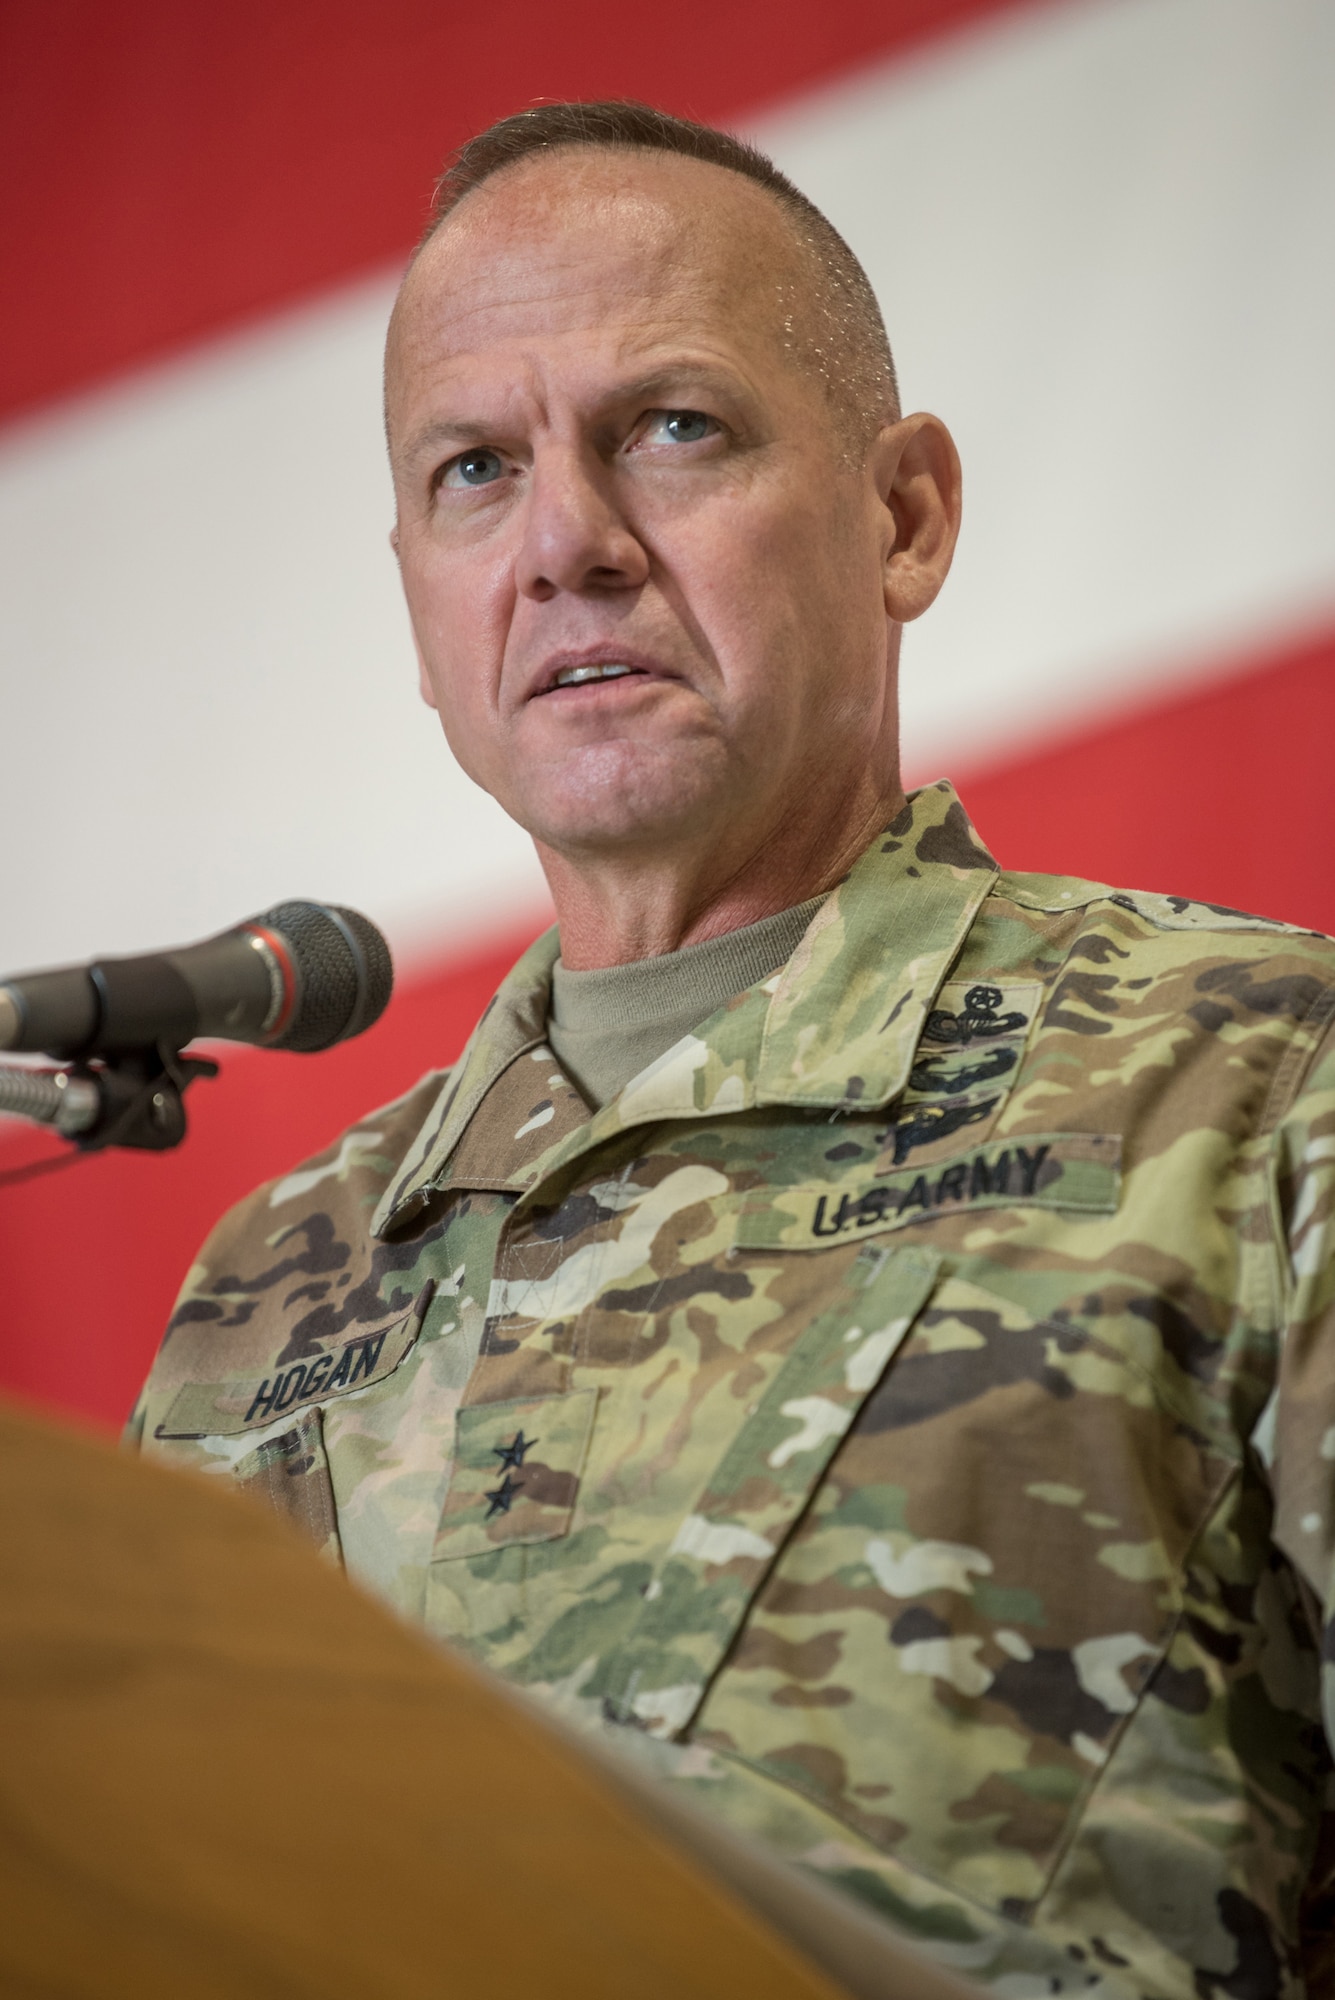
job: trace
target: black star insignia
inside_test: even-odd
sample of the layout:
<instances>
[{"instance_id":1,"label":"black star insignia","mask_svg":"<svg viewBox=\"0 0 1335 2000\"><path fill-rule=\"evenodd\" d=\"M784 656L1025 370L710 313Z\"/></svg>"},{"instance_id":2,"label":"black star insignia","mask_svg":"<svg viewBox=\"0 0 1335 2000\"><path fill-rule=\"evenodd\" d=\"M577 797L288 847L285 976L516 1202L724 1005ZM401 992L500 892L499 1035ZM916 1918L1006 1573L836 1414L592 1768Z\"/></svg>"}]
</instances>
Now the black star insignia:
<instances>
[{"instance_id":1,"label":"black star insignia","mask_svg":"<svg viewBox=\"0 0 1335 2000\"><path fill-rule=\"evenodd\" d=\"M508 1470L499 1487L485 1493L484 1496L488 1502L487 1521L499 1514L509 1514L515 1496L521 1489L523 1483L513 1480Z\"/></svg>"},{"instance_id":2,"label":"black star insignia","mask_svg":"<svg viewBox=\"0 0 1335 2000\"><path fill-rule=\"evenodd\" d=\"M492 1447L492 1452L500 1458L502 1468L508 1469L518 1469L522 1467L525 1456L540 1440L526 1440L522 1428L512 1442L507 1445Z\"/></svg>"}]
</instances>

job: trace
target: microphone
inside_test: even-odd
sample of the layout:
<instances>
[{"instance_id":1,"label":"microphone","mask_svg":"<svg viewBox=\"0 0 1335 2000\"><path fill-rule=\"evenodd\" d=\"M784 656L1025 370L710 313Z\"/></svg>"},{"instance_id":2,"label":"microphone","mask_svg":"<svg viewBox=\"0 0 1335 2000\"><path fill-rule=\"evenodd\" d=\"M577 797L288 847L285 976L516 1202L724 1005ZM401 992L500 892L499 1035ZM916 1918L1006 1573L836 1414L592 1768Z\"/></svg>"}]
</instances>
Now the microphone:
<instances>
[{"instance_id":1,"label":"microphone","mask_svg":"<svg viewBox=\"0 0 1335 2000\"><path fill-rule=\"evenodd\" d=\"M381 1015L392 993L391 955L380 931L356 910L312 902L290 900L200 943L153 954L117 958L0 979L0 1049L84 1060L165 1048L177 1053L195 1037L219 1038L298 1052L319 1052L364 1031Z\"/></svg>"}]
</instances>

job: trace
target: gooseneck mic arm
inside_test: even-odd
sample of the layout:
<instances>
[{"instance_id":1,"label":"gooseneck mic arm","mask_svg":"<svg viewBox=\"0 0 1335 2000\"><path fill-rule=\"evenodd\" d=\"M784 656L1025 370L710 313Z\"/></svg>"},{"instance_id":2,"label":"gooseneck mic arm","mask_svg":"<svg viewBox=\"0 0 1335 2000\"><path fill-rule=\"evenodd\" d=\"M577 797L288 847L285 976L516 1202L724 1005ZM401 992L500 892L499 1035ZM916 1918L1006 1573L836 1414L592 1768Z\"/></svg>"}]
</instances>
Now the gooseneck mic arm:
<instances>
[{"instance_id":1,"label":"gooseneck mic arm","mask_svg":"<svg viewBox=\"0 0 1335 2000\"><path fill-rule=\"evenodd\" d=\"M358 1034L378 1020L392 993L392 964L383 936L364 916L338 906L289 901L202 943L158 953L0 979L0 1050L43 1053L72 1060L72 1067L55 1072L0 1065L0 1110L45 1123L86 1150L118 1145L158 1150L178 1144L186 1129L182 1093L195 1077L217 1074L217 1063L181 1053L199 1035L300 1052L317 1052Z\"/></svg>"},{"instance_id":2,"label":"gooseneck mic arm","mask_svg":"<svg viewBox=\"0 0 1335 2000\"><path fill-rule=\"evenodd\" d=\"M89 1130L98 1118L101 1102L97 1082L70 1069L55 1072L0 1065L0 1112L50 1125L63 1136L73 1138Z\"/></svg>"}]
</instances>

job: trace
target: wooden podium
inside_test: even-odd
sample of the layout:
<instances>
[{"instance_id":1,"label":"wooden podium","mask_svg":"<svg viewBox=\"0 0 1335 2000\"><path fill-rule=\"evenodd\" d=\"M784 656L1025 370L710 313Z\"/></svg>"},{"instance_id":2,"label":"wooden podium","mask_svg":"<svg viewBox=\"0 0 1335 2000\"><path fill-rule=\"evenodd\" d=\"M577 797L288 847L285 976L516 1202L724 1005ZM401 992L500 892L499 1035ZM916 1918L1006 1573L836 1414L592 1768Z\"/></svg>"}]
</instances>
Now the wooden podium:
<instances>
[{"instance_id":1,"label":"wooden podium","mask_svg":"<svg viewBox=\"0 0 1335 2000\"><path fill-rule=\"evenodd\" d=\"M92 1438L0 1408L0 1987L6 1995L189 2000L518 2000L830 2000L849 1991L905 2000L960 2000L966 1989L898 1944L877 1921L675 1806L659 1814L651 1787L632 1794L526 1708L389 1616L325 1566L289 1529L221 1484L131 1460Z\"/></svg>"}]
</instances>

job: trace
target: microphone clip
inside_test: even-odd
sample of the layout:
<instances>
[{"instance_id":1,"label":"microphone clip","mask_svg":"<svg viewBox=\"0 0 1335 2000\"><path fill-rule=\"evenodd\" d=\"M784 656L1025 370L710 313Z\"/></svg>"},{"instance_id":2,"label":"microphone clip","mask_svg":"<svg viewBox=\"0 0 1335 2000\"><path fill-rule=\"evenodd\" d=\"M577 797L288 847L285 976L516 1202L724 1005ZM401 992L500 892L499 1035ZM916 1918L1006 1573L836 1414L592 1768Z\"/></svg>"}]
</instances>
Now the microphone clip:
<instances>
[{"instance_id":1,"label":"microphone clip","mask_svg":"<svg viewBox=\"0 0 1335 2000\"><path fill-rule=\"evenodd\" d=\"M183 1093L195 1079L219 1074L219 1063L206 1058L184 1055L162 1042L155 1047L106 1058L97 1068L84 1071L97 1085L100 1101L99 1117L75 1140L81 1149L93 1151L113 1145L157 1152L177 1146L188 1129Z\"/></svg>"},{"instance_id":2,"label":"microphone clip","mask_svg":"<svg viewBox=\"0 0 1335 2000\"><path fill-rule=\"evenodd\" d=\"M0 1109L52 1126L83 1151L99 1151L111 1146L156 1151L172 1149L184 1138L187 1127L184 1093L194 1079L218 1075L220 1066L210 1059L184 1055L165 1042L108 1056L93 1063L77 1063L56 1072L0 1064Z\"/></svg>"}]
</instances>

